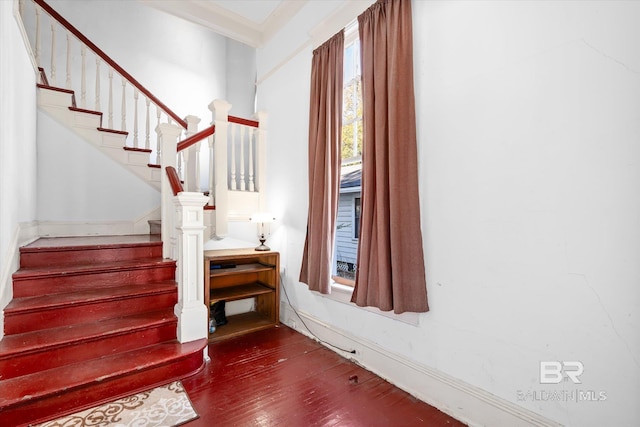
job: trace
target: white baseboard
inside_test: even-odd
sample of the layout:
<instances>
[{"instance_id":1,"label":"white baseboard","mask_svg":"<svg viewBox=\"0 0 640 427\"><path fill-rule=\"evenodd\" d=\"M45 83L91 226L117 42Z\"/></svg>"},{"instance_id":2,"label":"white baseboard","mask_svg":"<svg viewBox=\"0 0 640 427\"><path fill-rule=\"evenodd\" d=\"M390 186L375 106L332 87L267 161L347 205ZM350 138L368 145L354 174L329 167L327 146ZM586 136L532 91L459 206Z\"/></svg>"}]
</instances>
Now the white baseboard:
<instances>
[{"instance_id":1,"label":"white baseboard","mask_svg":"<svg viewBox=\"0 0 640 427\"><path fill-rule=\"evenodd\" d=\"M148 221L160 219L160 208L159 207L150 211L131 221L39 221L38 224L39 235L43 237L87 236L100 235L120 235L147 234L150 232Z\"/></svg>"},{"instance_id":2,"label":"white baseboard","mask_svg":"<svg viewBox=\"0 0 640 427\"><path fill-rule=\"evenodd\" d=\"M295 312L284 300L281 304L281 321L301 333L348 350L355 350L355 354L341 351L327 345L328 348L353 361L405 391L470 426L540 426L557 427L561 425L540 415L432 368L418 364L401 356L388 351L374 343L352 335L345 331L328 324L304 312ZM311 328L314 336L305 328L305 324Z\"/></svg>"},{"instance_id":3,"label":"white baseboard","mask_svg":"<svg viewBox=\"0 0 640 427\"><path fill-rule=\"evenodd\" d=\"M125 235L134 234L134 227L132 221L93 222L74 222L52 221L41 221L39 224L40 235L43 237L58 237L81 236L104 235Z\"/></svg>"}]
</instances>

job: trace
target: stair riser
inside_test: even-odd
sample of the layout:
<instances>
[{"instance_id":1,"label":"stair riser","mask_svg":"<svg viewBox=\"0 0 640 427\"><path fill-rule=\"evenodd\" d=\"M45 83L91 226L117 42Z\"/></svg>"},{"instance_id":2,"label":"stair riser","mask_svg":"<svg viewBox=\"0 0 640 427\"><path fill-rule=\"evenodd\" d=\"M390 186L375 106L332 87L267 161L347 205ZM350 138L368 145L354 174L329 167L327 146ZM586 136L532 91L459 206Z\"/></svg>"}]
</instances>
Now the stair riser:
<instances>
[{"instance_id":1,"label":"stair riser","mask_svg":"<svg viewBox=\"0 0 640 427\"><path fill-rule=\"evenodd\" d=\"M102 147L122 149L126 144L126 140L127 136L125 135L113 133L101 132L101 145Z\"/></svg>"},{"instance_id":2,"label":"stair riser","mask_svg":"<svg viewBox=\"0 0 640 427\"><path fill-rule=\"evenodd\" d=\"M73 250L47 250L29 251L23 248L20 255L20 267L23 268L58 266L78 264L87 264L116 261L125 259L132 260L158 257L162 257L162 248L161 243L147 246L91 249Z\"/></svg>"},{"instance_id":3,"label":"stair riser","mask_svg":"<svg viewBox=\"0 0 640 427\"><path fill-rule=\"evenodd\" d=\"M160 182L161 180L162 174L162 170L159 168L152 167L151 170L151 177L152 181L156 182Z\"/></svg>"},{"instance_id":4,"label":"stair riser","mask_svg":"<svg viewBox=\"0 0 640 427\"><path fill-rule=\"evenodd\" d=\"M13 278L13 294L14 298L37 296L48 294L72 292L74 291L129 284L133 285L168 280L175 280L175 265L168 263L165 265L146 268L130 269L94 273L58 275L53 277L44 275L26 278Z\"/></svg>"},{"instance_id":5,"label":"stair riser","mask_svg":"<svg viewBox=\"0 0 640 427\"><path fill-rule=\"evenodd\" d=\"M145 152L125 151L126 155L126 162L131 165L139 165L149 169L147 165L150 161L150 154Z\"/></svg>"},{"instance_id":6,"label":"stair riser","mask_svg":"<svg viewBox=\"0 0 640 427\"><path fill-rule=\"evenodd\" d=\"M52 309L24 312L5 312L5 334L15 334L82 323L92 322L150 311L173 307L177 302L177 292L149 295L133 298L97 302L89 304L63 306Z\"/></svg>"},{"instance_id":7,"label":"stair riser","mask_svg":"<svg viewBox=\"0 0 640 427\"><path fill-rule=\"evenodd\" d=\"M175 339L176 335L177 322L175 320L157 326L106 337L95 337L90 340L86 339L80 340L53 348L47 348L41 349L37 352L24 355L19 354L4 360L0 360L0 372L2 372L2 379L7 379L65 365L89 360L121 352L132 350Z\"/></svg>"},{"instance_id":8,"label":"stair riser","mask_svg":"<svg viewBox=\"0 0 640 427\"><path fill-rule=\"evenodd\" d=\"M103 381L92 385L71 390L46 398L23 402L21 405L7 407L0 411L0 425L21 427L30 425L35 422L42 422L117 399L132 394L174 381L196 373L204 367L202 353L199 351L172 363L155 366L149 369L133 372L115 379Z\"/></svg>"},{"instance_id":9,"label":"stair riser","mask_svg":"<svg viewBox=\"0 0 640 427\"><path fill-rule=\"evenodd\" d=\"M72 111L72 116L73 120L72 122L72 126L83 128L92 129L92 130L101 127L102 121L102 114L94 114L85 112L77 111Z\"/></svg>"},{"instance_id":10,"label":"stair riser","mask_svg":"<svg viewBox=\"0 0 640 427\"><path fill-rule=\"evenodd\" d=\"M47 106L51 108L55 108L59 109L66 114L68 114L68 106L72 105L73 97L71 93L64 92L46 89L38 89L38 104L41 106Z\"/></svg>"}]
</instances>

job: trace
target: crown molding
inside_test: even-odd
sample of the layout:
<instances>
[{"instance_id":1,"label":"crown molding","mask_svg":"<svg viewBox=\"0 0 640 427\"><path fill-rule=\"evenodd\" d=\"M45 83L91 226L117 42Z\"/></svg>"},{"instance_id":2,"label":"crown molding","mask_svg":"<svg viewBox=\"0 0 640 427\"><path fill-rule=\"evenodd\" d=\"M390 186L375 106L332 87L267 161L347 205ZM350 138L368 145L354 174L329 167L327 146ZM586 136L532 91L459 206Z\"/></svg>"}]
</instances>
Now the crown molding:
<instances>
[{"instance_id":1,"label":"crown molding","mask_svg":"<svg viewBox=\"0 0 640 427\"><path fill-rule=\"evenodd\" d=\"M259 48L267 41L304 7L307 0L283 1L273 10L263 22L257 23L210 1L200 0L165 0L161 1L147 0L138 0L143 4L165 12L202 26L224 36L246 44L255 48Z\"/></svg>"}]
</instances>

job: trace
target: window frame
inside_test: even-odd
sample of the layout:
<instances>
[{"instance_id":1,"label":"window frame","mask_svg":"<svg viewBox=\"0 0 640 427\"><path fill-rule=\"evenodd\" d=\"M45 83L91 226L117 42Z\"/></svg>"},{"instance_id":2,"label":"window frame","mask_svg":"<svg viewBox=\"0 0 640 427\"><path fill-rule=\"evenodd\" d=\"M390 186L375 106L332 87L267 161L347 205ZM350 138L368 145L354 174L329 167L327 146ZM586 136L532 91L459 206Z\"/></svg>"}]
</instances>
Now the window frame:
<instances>
[{"instance_id":1,"label":"window frame","mask_svg":"<svg viewBox=\"0 0 640 427\"><path fill-rule=\"evenodd\" d=\"M361 191L358 191L360 194L359 196L354 196L352 203L352 225L353 223L352 231L353 229L352 238L355 241L359 241L360 227L361 205L361 195Z\"/></svg>"}]
</instances>

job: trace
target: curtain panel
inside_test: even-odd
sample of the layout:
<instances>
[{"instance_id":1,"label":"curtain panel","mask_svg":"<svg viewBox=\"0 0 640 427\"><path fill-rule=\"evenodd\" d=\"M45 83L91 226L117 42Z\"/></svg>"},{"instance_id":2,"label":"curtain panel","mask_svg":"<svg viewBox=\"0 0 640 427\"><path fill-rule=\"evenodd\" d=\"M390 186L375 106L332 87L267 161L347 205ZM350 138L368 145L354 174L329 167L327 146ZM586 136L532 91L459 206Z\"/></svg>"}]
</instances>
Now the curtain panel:
<instances>
[{"instance_id":1,"label":"curtain panel","mask_svg":"<svg viewBox=\"0 0 640 427\"><path fill-rule=\"evenodd\" d=\"M361 51L364 131L363 145L361 232L359 241L356 282L351 301L360 306L373 306L385 311L392 310L396 313L429 311L427 293L421 229L418 184L415 108L413 78L413 56L411 0L380 0L358 17Z\"/></svg>"},{"instance_id":2,"label":"curtain panel","mask_svg":"<svg viewBox=\"0 0 640 427\"><path fill-rule=\"evenodd\" d=\"M312 59L309 129L309 204L306 236L299 281L308 284L309 289L323 293L330 293L330 277L340 183L342 107L343 77L344 35L342 30L315 50Z\"/></svg>"}]
</instances>

